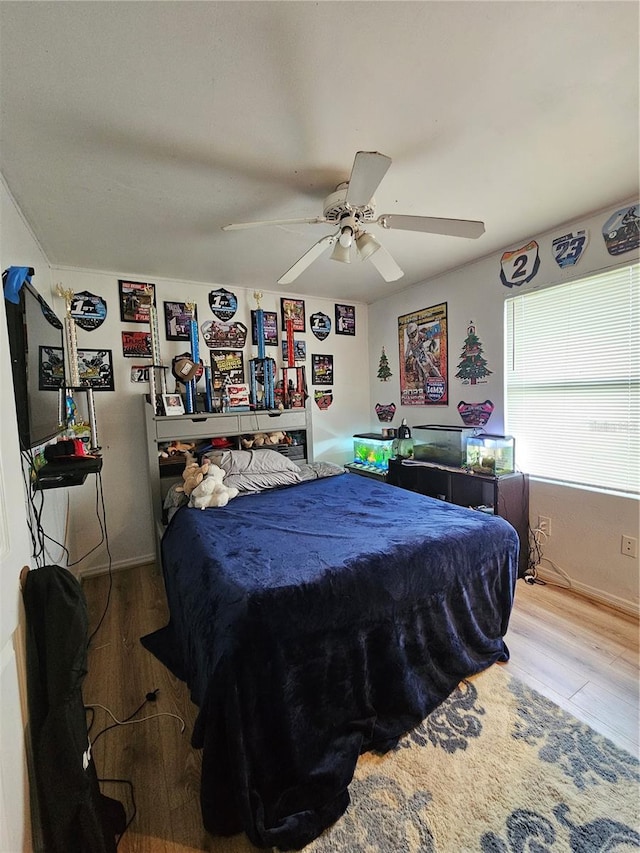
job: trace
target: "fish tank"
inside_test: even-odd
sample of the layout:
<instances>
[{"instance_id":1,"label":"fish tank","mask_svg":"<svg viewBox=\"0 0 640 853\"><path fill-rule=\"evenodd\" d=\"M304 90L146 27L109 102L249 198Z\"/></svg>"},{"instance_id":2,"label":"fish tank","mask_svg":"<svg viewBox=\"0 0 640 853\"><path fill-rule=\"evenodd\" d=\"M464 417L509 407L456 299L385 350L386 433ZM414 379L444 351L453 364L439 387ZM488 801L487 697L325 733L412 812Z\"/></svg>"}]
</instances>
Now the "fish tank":
<instances>
[{"instance_id":1,"label":"fish tank","mask_svg":"<svg viewBox=\"0 0 640 853\"><path fill-rule=\"evenodd\" d=\"M378 433L354 434L354 448L352 465L370 471L384 473L388 471L389 460L392 456L393 438L387 438Z\"/></svg>"},{"instance_id":2,"label":"fish tank","mask_svg":"<svg viewBox=\"0 0 640 853\"><path fill-rule=\"evenodd\" d=\"M460 468L465 466L467 461L467 442L475 433L476 429L455 426L423 425L412 428L414 441L413 454L416 461L428 462L441 465Z\"/></svg>"},{"instance_id":3,"label":"fish tank","mask_svg":"<svg viewBox=\"0 0 640 853\"><path fill-rule=\"evenodd\" d=\"M467 449L466 464L468 468L477 473L486 474L497 476L515 472L515 439L511 436L487 434L482 433L467 439Z\"/></svg>"}]
</instances>

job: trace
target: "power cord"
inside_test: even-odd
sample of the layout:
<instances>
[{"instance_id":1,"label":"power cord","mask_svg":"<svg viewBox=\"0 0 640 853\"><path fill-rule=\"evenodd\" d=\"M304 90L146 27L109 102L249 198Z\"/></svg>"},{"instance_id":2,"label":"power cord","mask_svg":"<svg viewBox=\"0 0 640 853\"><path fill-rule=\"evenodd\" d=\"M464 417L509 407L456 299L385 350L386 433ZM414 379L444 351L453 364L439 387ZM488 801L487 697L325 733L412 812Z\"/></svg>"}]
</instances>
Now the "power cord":
<instances>
[{"instance_id":1,"label":"power cord","mask_svg":"<svg viewBox=\"0 0 640 853\"><path fill-rule=\"evenodd\" d=\"M568 589L573 587L572 578L559 566L552 560L543 556L542 538L548 538L548 534L540 528L529 528L530 552L529 565L523 580L530 585L548 585ZM561 584L550 581L542 580L538 574L538 566L543 562L549 563L553 568L567 583Z\"/></svg>"},{"instance_id":2,"label":"power cord","mask_svg":"<svg viewBox=\"0 0 640 853\"><path fill-rule=\"evenodd\" d=\"M89 729L90 732L95 716L93 709L98 708L102 709L111 717L114 722L101 730L92 740L92 746L94 746L99 738L108 731L119 726L140 723L164 716L175 718L181 723L181 734L184 733L186 725L184 719L178 715L168 712L160 712L137 719L133 719L142 709L147 703L156 701L159 690L156 688L154 691L147 693L142 703L127 717L123 720L119 720L110 709L99 703L90 703L85 705L85 709L91 709L94 713Z\"/></svg>"}]
</instances>

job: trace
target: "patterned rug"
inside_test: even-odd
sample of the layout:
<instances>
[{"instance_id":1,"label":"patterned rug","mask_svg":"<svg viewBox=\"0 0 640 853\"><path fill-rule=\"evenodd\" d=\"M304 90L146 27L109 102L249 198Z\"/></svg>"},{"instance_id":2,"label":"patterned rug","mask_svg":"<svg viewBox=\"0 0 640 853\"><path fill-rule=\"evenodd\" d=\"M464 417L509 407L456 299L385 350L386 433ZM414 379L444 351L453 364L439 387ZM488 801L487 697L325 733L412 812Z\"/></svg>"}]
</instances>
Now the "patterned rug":
<instances>
[{"instance_id":1,"label":"patterned rug","mask_svg":"<svg viewBox=\"0 0 640 853\"><path fill-rule=\"evenodd\" d=\"M386 755L361 755L350 789L351 803L346 813L317 840L304 848L305 853L559 853L623 853L640 848L640 766L637 759L507 673L508 668L497 665L460 685L442 705ZM255 849L243 835L225 839L209 839L211 853L248 853Z\"/></svg>"},{"instance_id":2,"label":"patterned rug","mask_svg":"<svg viewBox=\"0 0 640 853\"><path fill-rule=\"evenodd\" d=\"M484 673L460 685L447 701L385 756L362 755L350 788L351 804L346 814L306 849L305 853L547 853L605 853L640 849L640 767L637 760L496 665Z\"/></svg>"}]
</instances>

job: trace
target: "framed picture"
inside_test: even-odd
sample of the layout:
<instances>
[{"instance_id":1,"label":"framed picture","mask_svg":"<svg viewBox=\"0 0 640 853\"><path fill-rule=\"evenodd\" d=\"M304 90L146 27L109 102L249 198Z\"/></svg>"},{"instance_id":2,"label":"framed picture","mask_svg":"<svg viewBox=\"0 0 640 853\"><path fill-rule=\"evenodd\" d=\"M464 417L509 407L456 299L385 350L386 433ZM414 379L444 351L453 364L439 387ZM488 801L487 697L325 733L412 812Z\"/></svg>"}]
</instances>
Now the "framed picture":
<instances>
[{"instance_id":1,"label":"framed picture","mask_svg":"<svg viewBox=\"0 0 640 853\"><path fill-rule=\"evenodd\" d=\"M263 311L264 327L264 342L266 346L278 346L278 335L277 312ZM257 334L257 330L256 311L252 309L251 317L252 344L256 347L258 343Z\"/></svg>"},{"instance_id":2,"label":"framed picture","mask_svg":"<svg viewBox=\"0 0 640 853\"><path fill-rule=\"evenodd\" d=\"M190 312L186 308L186 303L182 302L170 302L164 301L164 306L165 328L166 339L170 341L190 341L190 326L192 317ZM194 317L197 323L197 305L194 309Z\"/></svg>"},{"instance_id":3,"label":"framed picture","mask_svg":"<svg viewBox=\"0 0 640 853\"><path fill-rule=\"evenodd\" d=\"M286 332L286 321L290 316L293 320L293 332L306 332L305 311L305 304L304 300L281 298L281 319L283 332Z\"/></svg>"},{"instance_id":4,"label":"framed picture","mask_svg":"<svg viewBox=\"0 0 640 853\"><path fill-rule=\"evenodd\" d=\"M181 415L185 413L183 400L180 394L163 394L162 398L164 414L168 416Z\"/></svg>"},{"instance_id":5,"label":"framed picture","mask_svg":"<svg viewBox=\"0 0 640 853\"><path fill-rule=\"evenodd\" d=\"M339 304L335 304L336 335L344 335L355 336L356 332L355 321L355 306Z\"/></svg>"},{"instance_id":6,"label":"framed picture","mask_svg":"<svg viewBox=\"0 0 640 853\"><path fill-rule=\"evenodd\" d=\"M304 362L306 359L306 341L294 338L293 345L294 343L294 358L295 362ZM283 361L286 363L288 355L288 341L284 339L281 343L282 355Z\"/></svg>"},{"instance_id":7,"label":"framed picture","mask_svg":"<svg viewBox=\"0 0 640 853\"><path fill-rule=\"evenodd\" d=\"M122 322L150 323L150 305L155 305L155 284L119 280L119 291L120 313Z\"/></svg>"},{"instance_id":8,"label":"framed picture","mask_svg":"<svg viewBox=\"0 0 640 853\"><path fill-rule=\"evenodd\" d=\"M96 391L114 391L114 383L112 350L78 349L77 353L80 384L91 388Z\"/></svg>"},{"instance_id":9,"label":"framed picture","mask_svg":"<svg viewBox=\"0 0 640 853\"><path fill-rule=\"evenodd\" d=\"M64 355L62 347L52 347L39 345L38 380L38 386L39 390L57 390L63 386L65 376L64 371Z\"/></svg>"},{"instance_id":10,"label":"framed picture","mask_svg":"<svg viewBox=\"0 0 640 853\"><path fill-rule=\"evenodd\" d=\"M312 354L312 385L333 385L333 355L319 354Z\"/></svg>"},{"instance_id":11,"label":"framed picture","mask_svg":"<svg viewBox=\"0 0 640 853\"><path fill-rule=\"evenodd\" d=\"M152 358L151 332L122 332L123 357L145 357Z\"/></svg>"},{"instance_id":12,"label":"framed picture","mask_svg":"<svg viewBox=\"0 0 640 853\"><path fill-rule=\"evenodd\" d=\"M400 316L398 322L400 377L400 403L404 406L448 405L448 345L447 302L418 311Z\"/></svg>"}]
</instances>

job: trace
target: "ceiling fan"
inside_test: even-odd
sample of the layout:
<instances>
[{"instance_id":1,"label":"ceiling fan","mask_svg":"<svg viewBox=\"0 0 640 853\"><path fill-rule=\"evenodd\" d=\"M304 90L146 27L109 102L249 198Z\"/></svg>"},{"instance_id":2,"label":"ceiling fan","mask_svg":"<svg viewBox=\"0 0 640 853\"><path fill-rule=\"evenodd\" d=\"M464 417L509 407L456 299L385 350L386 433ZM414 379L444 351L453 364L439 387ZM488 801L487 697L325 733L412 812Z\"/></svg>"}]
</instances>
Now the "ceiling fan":
<instances>
[{"instance_id":1,"label":"ceiling fan","mask_svg":"<svg viewBox=\"0 0 640 853\"><path fill-rule=\"evenodd\" d=\"M351 247L355 244L357 255L362 260L369 259L386 281L398 280L404 273L387 250L365 229L365 225L375 224L385 229L396 229L470 238L479 238L485 231L484 222L478 221L391 214L383 214L375 218L375 202L373 195L391 164L391 158L378 152L358 151L355 156L349 180L340 184L324 201L323 215L319 217L238 223L222 226L223 231L239 230L270 225L313 224L335 223L339 226L337 231L320 239L286 272L278 280L278 284L290 284L326 250L333 245L331 259L345 263L351 263Z\"/></svg>"}]
</instances>

